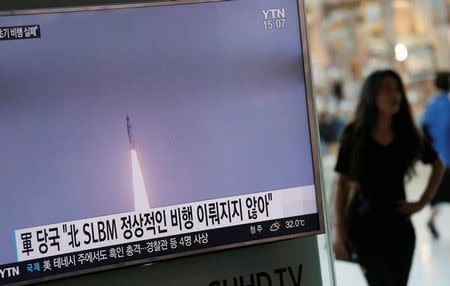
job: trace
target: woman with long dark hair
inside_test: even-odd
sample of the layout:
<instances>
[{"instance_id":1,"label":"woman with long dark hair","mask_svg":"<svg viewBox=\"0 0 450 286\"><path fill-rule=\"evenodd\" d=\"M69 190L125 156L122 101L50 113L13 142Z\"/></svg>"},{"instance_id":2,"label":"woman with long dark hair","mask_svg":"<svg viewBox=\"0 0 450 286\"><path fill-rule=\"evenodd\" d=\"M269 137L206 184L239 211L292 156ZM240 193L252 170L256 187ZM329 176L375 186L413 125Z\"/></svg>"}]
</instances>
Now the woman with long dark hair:
<instances>
[{"instance_id":1,"label":"woman with long dark hair","mask_svg":"<svg viewBox=\"0 0 450 286\"><path fill-rule=\"evenodd\" d=\"M335 233L333 248L338 259L354 259L361 265L369 285L398 286L407 285L415 244L415 232L409 216L419 211L431 200L440 182L444 170L442 162L436 153L419 132L415 125L406 96L405 88L399 75L391 70L373 72L366 80L363 86L361 96L353 122L347 126L344 132L335 169L338 174L335 205ZM417 160L421 160L425 163L432 164L433 170L426 188L419 201L407 203L405 192L405 179L414 175L414 165ZM348 206L347 203L350 192L354 193Z\"/></svg>"}]
</instances>

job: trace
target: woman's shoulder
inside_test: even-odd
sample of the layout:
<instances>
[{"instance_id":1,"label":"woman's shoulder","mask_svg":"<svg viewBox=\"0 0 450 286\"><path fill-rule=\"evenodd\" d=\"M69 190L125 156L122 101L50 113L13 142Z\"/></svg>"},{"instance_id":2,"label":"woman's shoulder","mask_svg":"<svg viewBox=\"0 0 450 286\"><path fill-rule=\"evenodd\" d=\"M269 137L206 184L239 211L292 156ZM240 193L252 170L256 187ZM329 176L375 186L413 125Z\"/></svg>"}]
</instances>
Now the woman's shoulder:
<instances>
[{"instance_id":1,"label":"woman's shoulder","mask_svg":"<svg viewBox=\"0 0 450 286\"><path fill-rule=\"evenodd\" d=\"M355 139L355 135L354 137L355 132L355 128L353 123L350 123L346 125L343 130L340 137L340 144L341 148L351 148Z\"/></svg>"},{"instance_id":2,"label":"woman's shoulder","mask_svg":"<svg viewBox=\"0 0 450 286\"><path fill-rule=\"evenodd\" d=\"M344 129L342 135L342 141L351 140L354 134L356 129L355 124L356 123L352 122L348 124L347 124Z\"/></svg>"}]
</instances>

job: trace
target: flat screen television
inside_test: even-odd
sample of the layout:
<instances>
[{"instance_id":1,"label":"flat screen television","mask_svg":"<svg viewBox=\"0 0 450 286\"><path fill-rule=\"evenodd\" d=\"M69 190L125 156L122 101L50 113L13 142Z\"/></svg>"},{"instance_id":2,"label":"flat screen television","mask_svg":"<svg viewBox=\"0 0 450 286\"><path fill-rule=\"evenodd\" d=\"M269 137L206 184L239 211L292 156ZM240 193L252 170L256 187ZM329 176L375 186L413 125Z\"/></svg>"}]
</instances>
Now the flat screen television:
<instances>
[{"instance_id":1,"label":"flat screen television","mask_svg":"<svg viewBox=\"0 0 450 286\"><path fill-rule=\"evenodd\" d=\"M100 6L64 7L47 9L2 11L0 21L0 284L28 283L118 267L243 246L324 233L317 132L306 35L303 0L234 0L229 1L179 1Z\"/></svg>"}]
</instances>

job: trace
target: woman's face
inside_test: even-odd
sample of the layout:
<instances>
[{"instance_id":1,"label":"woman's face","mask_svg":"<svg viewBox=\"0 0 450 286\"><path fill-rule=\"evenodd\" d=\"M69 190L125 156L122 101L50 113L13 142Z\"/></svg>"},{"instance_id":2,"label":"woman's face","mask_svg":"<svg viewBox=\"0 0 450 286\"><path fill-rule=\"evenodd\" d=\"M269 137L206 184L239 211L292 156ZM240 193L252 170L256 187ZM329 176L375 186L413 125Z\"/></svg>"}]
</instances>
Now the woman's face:
<instances>
[{"instance_id":1,"label":"woman's face","mask_svg":"<svg viewBox=\"0 0 450 286\"><path fill-rule=\"evenodd\" d=\"M396 79L388 76L383 79L379 90L376 98L376 102L378 110L381 114L392 116L399 112L401 104L402 97L401 92L399 85L396 80Z\"/></svg>"}]
</instances>

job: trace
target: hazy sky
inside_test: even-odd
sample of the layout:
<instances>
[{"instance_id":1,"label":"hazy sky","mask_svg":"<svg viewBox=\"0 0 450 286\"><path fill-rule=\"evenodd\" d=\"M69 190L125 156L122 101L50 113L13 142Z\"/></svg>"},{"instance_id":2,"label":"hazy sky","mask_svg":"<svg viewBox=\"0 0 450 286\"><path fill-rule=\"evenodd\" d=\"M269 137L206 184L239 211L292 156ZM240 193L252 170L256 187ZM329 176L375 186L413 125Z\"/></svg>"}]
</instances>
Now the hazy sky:
<instances>
[{"instance_id":1,"label":"hazy sky","mask_svg":"<svg viewBox=\"0 0 450 286\"><path fill-rule=\"evenodd\" d=\"M221 197L313 184L304 86L303 81L296 0L273 1L259 0L236 1L144 9L7 17L0 17L0 26L40 24L42 38L34 40L0 41L0 263L13 262L14 258L13 231L17 229L133 210L130 152L126 130L126 114L131 118L139 158L152 207L156 207ZM264 29L262 9L286 8L286 25L284 29L268 31Z\"/></svg>"}]
</instances>

